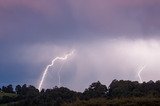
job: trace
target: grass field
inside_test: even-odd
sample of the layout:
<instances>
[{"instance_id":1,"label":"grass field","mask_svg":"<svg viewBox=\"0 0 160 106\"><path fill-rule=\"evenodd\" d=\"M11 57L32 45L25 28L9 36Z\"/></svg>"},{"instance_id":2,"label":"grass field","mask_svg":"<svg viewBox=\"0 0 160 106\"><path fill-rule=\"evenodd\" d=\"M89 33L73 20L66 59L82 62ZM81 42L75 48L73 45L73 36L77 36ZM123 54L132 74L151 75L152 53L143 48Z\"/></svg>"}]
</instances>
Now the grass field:
<instances>
[{"instance_id":1,"label":"grass field","mask_svg":"<svg viewBox=\"0 0 160 106\"><path fill-rule=\"evenodd\" d=\"M7 106L7 104L0 104L0 106Z\"/></svg>"},{"instance_id":2,"label":"grass field","mask_svg":"<svg viewBox=\"0 0 160 106\"><path fill-rule=\"evenodd\" d=\"M65 103L61 106L160 106L160 98L128 98L114 99L110 99L99 98L95 99L91 99L86 101L84 100L77 100L76 102L72 103Z\"/></svg>"},{"instance_id":3,"label":"grass field","mask_svg":"<svg viewBox=\"0 0 160 106\"><path fill-rule=\"evenodd\" d=\"M0 92L0 100L3 96L12 97L13 98L17 96L16 94L12 93L6 93ZM0 106L7 106L7 104L0 104Z\"/></svg>"},{"instance_id":4,"label":"grass field","mask_svg":"<svg viewBox=\"0 0 160 106\"><path fill-rule=\"evenodd\" d=\"M13 97L18 96L16 94L12 93L6 93L0 92L0 97L6 96Z\"/></svg>"}]
</instances>

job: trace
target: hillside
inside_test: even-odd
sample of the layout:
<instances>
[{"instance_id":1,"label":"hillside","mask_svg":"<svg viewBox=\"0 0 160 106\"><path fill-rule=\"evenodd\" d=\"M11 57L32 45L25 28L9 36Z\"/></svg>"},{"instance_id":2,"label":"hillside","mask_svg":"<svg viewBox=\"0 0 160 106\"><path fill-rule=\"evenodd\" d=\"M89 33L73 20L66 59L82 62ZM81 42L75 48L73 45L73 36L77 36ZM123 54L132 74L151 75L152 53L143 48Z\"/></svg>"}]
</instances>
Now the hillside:
<instances>
[{"instance_id":1,"label":"hillside","mask_svg":"<svg viewBox=\"0 0 160 106\"><path fill-rule=\"evenodd\" d=\"M0 106L52 106L160 106L160 81L153 82L153 81L138 83L137 81L121 80L113 80L109 86L107 87L108 86L102 84L98 81L93 83L87 88L82 92L77 92L69 89L65 87L55 87L52 89L43 89L40 91L36 88L35 87L30 85L28 87L25 83L23 86L17 85L14 90L12 86L13 85L3 86L0 90Z\"/></svg>"}]
</instances>

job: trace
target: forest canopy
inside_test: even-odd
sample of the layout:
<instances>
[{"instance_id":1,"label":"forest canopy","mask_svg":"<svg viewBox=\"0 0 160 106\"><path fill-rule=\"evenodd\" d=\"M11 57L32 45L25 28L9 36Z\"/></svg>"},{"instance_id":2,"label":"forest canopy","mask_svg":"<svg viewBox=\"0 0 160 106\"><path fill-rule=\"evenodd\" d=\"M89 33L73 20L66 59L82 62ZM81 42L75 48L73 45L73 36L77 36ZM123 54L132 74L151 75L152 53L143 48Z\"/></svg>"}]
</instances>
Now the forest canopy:
<instances>
[{"instance_id":1,"label":"forest canopy","mask_svg":"<svg viewBox=\"0 0 160 106\"><path fill-rule=\"evenodd\" d=\"M114 79L108 87L105 85L101 84L101 82L97 81L98 82L94 82L87 88L82 92L77 92L69 89L65 87L58 87L56 86L51 89L43 89L40 91L35 87L31 85L27 86L26 84L22 85L17 85L14 89L11 84L7 86L2 86L0 89L0 104L4 104L14 106L47 106L58 106L62 105L66 106L73 105L85 105L82 103L88 102L92 104L93 101L98 101L95 103L99 103L99 105L103 105L101 103L107 104L108 106L112 105L113 106L112 102L120 103L119 104L124 101L131 101L128 103L132 103L132 105L130 106L134 106L132 102L134 100L139 102L133 102L138 106L136 103L147 101L148 101L147 104L156 102L157 106L158 105L160 104L160 81L153 82L153 81L146 82L140 83L137 81L122 80L118 80ZM117 106L117 104L114 105ZM131 98L133 99L128 99ZM146 99L149 98L151 99ZM73 104L76 103L78 104Z\"/></svg>"}]
</instances>

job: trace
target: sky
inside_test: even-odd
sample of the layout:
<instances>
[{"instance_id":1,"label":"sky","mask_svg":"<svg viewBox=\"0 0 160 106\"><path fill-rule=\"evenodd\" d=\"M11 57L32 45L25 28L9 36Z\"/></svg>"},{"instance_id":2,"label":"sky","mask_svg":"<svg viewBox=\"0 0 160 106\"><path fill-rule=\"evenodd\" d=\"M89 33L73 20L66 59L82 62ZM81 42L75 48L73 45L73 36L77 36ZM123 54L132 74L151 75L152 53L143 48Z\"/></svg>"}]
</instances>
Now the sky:
<instances>
[{"instance_id":1,"label":"sky","mask_svg":"<svg viewBox=\"0 0 160 106\"><path fill-rule=\"evenodd\" d=\"M146 64L145 68L141 73L142 80L145 81L153 80L154 81L159 80L160 72L160 36L159 38L160 30L160 0L46 0L0 0L0 86L10 84L16 85L19 84L30 84L38 87L43 72L47 65L57 56L63 56L74 49L75 51L74 55L69 58L65 61L57 61L54 67L50 68L43 83L42 88L51 88L58 85L58 73L62 64L63 64L62 70L60 71L61 79L61 85L77 91L82 91L86 88L93 82L99 80L100 82L109 86L112 80L116 79L121 80L121 79L126 80L140 81L137 72Z\"/></svg>"}]
</instances>

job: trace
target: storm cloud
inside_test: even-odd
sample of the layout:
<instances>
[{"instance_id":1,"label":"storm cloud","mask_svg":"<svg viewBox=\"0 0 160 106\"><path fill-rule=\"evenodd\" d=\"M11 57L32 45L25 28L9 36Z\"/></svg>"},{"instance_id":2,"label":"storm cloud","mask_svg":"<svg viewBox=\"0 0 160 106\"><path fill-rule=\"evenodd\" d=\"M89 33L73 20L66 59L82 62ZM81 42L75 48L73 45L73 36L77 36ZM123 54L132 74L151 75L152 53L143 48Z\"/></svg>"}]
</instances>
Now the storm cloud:
<instances>
[{"instance_id":1,"label":"storm cloud","mask_svg":"<svg viewBox=\"0 0 160 106\"><path fill-rule=\"evenodd\" d=\"M50 0L46 1L42 0L16 0L12 1L8 0L1 0L0 3L0 71L0 85L12 83L13 84L21 84L25 83L37 86L43 71L47 64L49 64L54 57L61 56L75 48L76 52L75 55L65 63L61 74L62 85L77 90L82 90L94 81L100 80L102 82L108 85L113 79L121 79L138 80L137 72L144 64L148 65L142 75L144 81L153 80L158 80L158 76L160 75L159 69L160 51L159 35L160 27L160 0L133 0L135 1L127 0L82 0L78 1L72 0ZM57 71L62 62L58 62L55 68L51 68L43 86L49 88L57 85Z\"/></svg>"}]
</instances>

